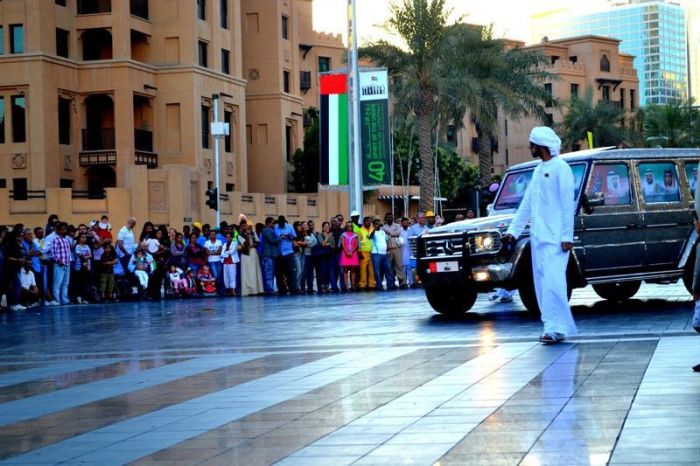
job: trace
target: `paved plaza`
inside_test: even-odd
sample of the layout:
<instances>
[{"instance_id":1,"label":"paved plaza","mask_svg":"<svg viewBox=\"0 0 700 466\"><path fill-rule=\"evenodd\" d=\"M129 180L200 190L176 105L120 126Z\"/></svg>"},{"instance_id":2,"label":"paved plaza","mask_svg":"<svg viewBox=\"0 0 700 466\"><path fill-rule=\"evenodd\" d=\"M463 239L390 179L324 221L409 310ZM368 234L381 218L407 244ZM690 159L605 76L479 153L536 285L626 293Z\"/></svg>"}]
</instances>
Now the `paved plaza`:
<instances>
[{"instance_id":1,"label":"paved plaza","mask_svg":"<svg viewBox=\"0 0 700 466\"><path fill-rule=\"evenodd\" d=\"M0 465L329 465L457 465L700 464L700 376L689 369L700 360L700 338L691 329L692 303L682 285L644 285L634 300L619 305L601 301L590 288L575 291L571 300L581 335L561 345L545 346L535 342L542 327L525 311L518 298L508 304L493 304L482 295L472 312L457 320L432 313L421 291L127 303L104 306L74 306L0 315Z\"/></svg>"}]
</instances>

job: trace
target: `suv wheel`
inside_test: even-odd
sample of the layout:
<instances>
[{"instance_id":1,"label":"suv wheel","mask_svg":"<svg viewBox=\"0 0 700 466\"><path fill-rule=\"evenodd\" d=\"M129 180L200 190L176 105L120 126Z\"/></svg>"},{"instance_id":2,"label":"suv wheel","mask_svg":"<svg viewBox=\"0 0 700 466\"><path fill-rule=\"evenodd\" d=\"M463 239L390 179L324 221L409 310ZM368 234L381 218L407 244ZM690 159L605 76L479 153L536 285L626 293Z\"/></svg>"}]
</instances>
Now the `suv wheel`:
<instances>
[{"instance_id":1,"label":"suv wheel","mask_svg":"<svg viewBox=\"0 0 700 466\"><path fill-rule=\"evenodd\" d=\"M627 300L635 295L641 286L641 281L631 281L627 282L623 282L593 285L593 289L601 298L615 302Z\"/></svg>"},{"instance_id":2,"label":"suv wheel","mask_svg":"<svg viewBox=\"0 0 700 466\"><path fill-rule=\"evenodd\" d=\"M477 292L467 285L464 289L457 289L449 287L439 286L432 286L425 289L427 299L432 308L439 313L451 316L459 316L471 309L477 298Z\"/></svg>"}]
</instances>

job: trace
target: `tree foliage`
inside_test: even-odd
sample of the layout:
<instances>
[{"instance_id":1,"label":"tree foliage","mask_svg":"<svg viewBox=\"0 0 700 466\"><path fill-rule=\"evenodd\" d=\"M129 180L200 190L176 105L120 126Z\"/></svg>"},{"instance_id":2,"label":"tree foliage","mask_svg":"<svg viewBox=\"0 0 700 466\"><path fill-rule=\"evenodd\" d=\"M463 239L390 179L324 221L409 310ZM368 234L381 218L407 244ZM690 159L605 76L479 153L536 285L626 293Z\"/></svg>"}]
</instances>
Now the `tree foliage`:
<instances>
[{"instance_id":1,"label":"tree foliage","mask_svg":"<svg viewBox=\"0 0 700 466\"><path fill-rule=\"evenodd\" d=\"M691 99L686 101L679 100L662 105L650 105L645 109L644 128L644 135L647 145L651 147L670 147L683 148L700 146L700 112Z\"/></svg>"},{"instance_id":2,"label":"tree foliage","mask_svg":"<svg viewBox=\"0 0 700 466\"><path fill-rule=\"evenodd\" d=\"M575 145L582 141L587 141L587 133L591 132L593 136L594 147L617 146L625 141L626 135L622 125L623 123L624 113L622 109L602 100L594 104L592 87L587 87L582 99L575 99L568 101L565 105L568 109L562 123L558 125L562 138L562 146L565 151L571 151Z\"/></svg>"},{"instance_id":3,"label":"tree foliage","mask_svg":"<svg viewBox=\"0 0 700 466\"><path fill-rule=\"evenodd\" d=\"M437 162L440 185L441 195L450 199L455 199L460 194L460 190L466 186L475 186L478 182L478 167L466 162L449 146L439 145L437 149ZM417 156L419 143L417 136L408 136L404 133L395 133L394 140L394 183L399 186L418 184L421 161Z\"/></svg>"},{"instance_id":4,"label":"tree foliage","mask_svg":"<svg viewBox=\"0 0 700 466\"><path fill-rule=\"evenodd\" d=\"M542 57L516 48L509 48L506 41L494 38L490 28L472 26L461 23L461 18L451 25L448 20L451 12L445 5L445 0L394 0L390 7L390 16L383 28L396 38L396 43L383 40L367 44L359 53L378 65L387 67L391 76L395 121L414 120L421 163L419 178L421 193L420 209L432 208L434 193L433 141L432 135L439 124L443 139L449 123L460 125L468 108L476 116L480 137L489 141L496 127L499 107L514 118L529 113L543 115L541 105L547 97L541 82L549 75L541 70ZM481 176L487 180L491 177L492 157L490 144L481 144L484 153L480 155Z\"/></svg>"},{"instance_id":5,"label":"tree foliage","mask_svg":"<svg viewBox=\"0 0 700 466\"><path fill-rule=\"evenodd\" d=\"M319 116L317 108L309 107L305 112L305 120L310 120L312 124L305 129L303 149L297 149L293 155L292 159L293 169L293 176L292 185L294 192L303 193L317 192L320 172L320 150L319 127Z\"/></svg>"}]
</instances>

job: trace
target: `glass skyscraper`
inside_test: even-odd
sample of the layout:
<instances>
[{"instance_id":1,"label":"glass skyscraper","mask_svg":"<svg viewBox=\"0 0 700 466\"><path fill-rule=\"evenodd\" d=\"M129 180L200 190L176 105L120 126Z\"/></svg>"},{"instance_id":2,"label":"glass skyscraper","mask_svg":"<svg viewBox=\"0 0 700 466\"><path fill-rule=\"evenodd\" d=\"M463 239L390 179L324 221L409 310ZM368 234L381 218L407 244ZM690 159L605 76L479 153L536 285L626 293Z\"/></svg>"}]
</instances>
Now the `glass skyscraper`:
<instances>
[{"instance_id":1,"label":"glass skyscraper","mask_svg":"<svg viewBox=\"0 0 700 466\"><path fill-rule=\"evenodd\" d=\"M677 99L684 99L688 97L688 50L685 15L684 11L680 6L659 1L648 1L616 7L606 11L577 16L569 16L560 11L547 15L540 15L533 18L534 32L541 37L547 36L550 40L586 35L596 35L614 38L621 40L620 51L635 56L634 65L639 75L640 105L653 104L662 104Z\"/></svg>"}]
</instances>

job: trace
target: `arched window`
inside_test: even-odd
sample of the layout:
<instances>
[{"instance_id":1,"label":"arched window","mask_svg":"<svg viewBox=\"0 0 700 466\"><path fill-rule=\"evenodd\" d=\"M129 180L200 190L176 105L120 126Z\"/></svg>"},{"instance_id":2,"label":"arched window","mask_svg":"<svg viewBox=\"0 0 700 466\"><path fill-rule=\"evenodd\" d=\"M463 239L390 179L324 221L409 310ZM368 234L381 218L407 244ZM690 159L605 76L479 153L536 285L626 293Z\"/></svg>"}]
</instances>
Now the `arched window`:
<instances>
[{"instance_id":1,"label":"arched window","mask_svg":"<svg viewBox=\"0 0 700 466\"><path fill-rule=\"evenodd\" d=\"M610 63L608 57L604 54L601 59L600 62L600 71L606 72L610 72Z\"/></svg>"}]
</instances>

